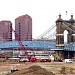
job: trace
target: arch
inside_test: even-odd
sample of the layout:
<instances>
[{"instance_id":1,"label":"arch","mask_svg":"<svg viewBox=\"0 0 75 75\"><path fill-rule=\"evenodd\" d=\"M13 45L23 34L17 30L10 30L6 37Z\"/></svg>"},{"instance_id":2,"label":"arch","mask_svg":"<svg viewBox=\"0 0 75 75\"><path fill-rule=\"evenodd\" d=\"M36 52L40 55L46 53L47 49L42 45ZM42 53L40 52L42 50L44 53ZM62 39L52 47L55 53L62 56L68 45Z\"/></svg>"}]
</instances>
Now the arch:
<instances>
[{"instance_id":1,"label":"arch","mask_svg":"<svg viewBox=\"0 0 75 75\"><path fill-rule=\"evenodd\" d=\"M67 39L68 35L68 31L66 30L64 30L64 44L68 43L68 37Z\"/></svg>"},{"instance_id":2,"label":"arch","mask_svg":"<svg viewBox=\"0 0 75 75\"><path fill-rule=\"evenodd\" d=\"M61 47L64 46L65 41L67 42L65 43L75 42L75 21L71 15L71 19L69 20L65 20L61 19L60 15L59 17L60 18L56 20L56 46L60 47L59 46ZM67 40L64 39L65 35L64 37L64 33L65 29L68 33L67 35L66 33L66 38Z\"/></svg>"}]
</instances>

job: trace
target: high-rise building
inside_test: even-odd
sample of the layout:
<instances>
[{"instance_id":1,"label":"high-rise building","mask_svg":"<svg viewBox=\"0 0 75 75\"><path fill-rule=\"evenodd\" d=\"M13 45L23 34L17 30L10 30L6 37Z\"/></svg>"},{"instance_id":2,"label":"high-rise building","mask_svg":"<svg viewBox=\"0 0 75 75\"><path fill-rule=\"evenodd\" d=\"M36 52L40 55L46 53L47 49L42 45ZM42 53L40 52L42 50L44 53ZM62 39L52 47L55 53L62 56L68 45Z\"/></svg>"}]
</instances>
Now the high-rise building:
<instances>
[{"instance_id":1,"label":"high-rise building","mask_svg":"<svg viewBox=\"0 0 75 75\"><path fill-rule=\"evenodd\" d=\"M8 41L12 41L12 25L11 21L10 21L4 20L6 21L0 21L0 41L4 41L2 42Z\"/></svg>"},{"instance_id":2,"label":"high-rise building","mask_svg":"<svg viewBox=\"0 0 75 75\"><path fill-rule=\"evenodd\" d=\"M27 15L24 15L20 16L15 19L15 40L19 40L23 41L28 40L32 40L32 18L30 16L26 14Z\"/></svg>"}]
</instances>

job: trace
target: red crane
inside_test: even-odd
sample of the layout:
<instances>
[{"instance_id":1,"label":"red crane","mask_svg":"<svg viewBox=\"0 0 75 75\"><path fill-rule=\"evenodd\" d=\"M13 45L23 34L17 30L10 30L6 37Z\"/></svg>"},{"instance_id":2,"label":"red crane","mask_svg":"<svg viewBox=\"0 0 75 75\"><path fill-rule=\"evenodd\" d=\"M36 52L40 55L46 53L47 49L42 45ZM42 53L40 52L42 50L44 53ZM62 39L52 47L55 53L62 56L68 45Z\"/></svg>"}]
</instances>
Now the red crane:
<instances>
[{"instance_id":1,"label":"red crane","mask_svg":"<svg viewBox=\"0 0 75 75\"><path fill-rule=\"evenodd\" d=\"M16 33L15 30L12 28L12 31L15 33L15 35L17 38L18 39L18 42L22 50L24 50L25 51L25 54L26 56L29 56L27 51L26 51L25 46L22 44L22 42L19 37L18 34ZM12 27L12 26L11 26Z\"/></svg>"},{"instance_id":2,"label":"red crane","mask_svg":"<svg viewBox=\"0 0 75 75\"><path fill-rule=\"evenodd\" d=\"M25 53L24 53L28 58L30 62L31 60L31 56L30 56L25 48L25 47L22 43L22 42L18 36L18 35L12 27L12 31L14 32L16 37L17 37L19 45L21 46L22 50L24 50ZM34 55L34 54L33 53L33 55Z\"/></svg>"}]
</instances>

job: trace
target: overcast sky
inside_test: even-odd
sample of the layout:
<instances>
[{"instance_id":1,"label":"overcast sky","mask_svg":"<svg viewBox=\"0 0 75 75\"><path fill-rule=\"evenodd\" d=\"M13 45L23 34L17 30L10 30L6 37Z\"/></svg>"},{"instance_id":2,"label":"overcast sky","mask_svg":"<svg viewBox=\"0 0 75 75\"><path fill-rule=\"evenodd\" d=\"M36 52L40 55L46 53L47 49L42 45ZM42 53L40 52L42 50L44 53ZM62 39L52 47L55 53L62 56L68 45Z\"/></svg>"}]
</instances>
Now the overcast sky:
<instances>
[{"instance_id":1,"label":"overcast sky","mask_svg":"<svg viewBox=\"0 0 75 75\"><path fill-rule=\"evenodd\" d=\"M14 27L15 18L21 15L23 15L27 14L31 16L32 18L33 24L32 22L33 28L32 26L33 30L33 38L36 38L37 37L45 31L50 27L55 24L55 22L58 17L59 13L61 13L63 19L70 19L70 16L72 12L74 15L74 19L75 17L75 1L73 0L0 0L0 21L3 20L8 20L12 21ZM67 14L66 16L66 12L67 10Z\"/></svg>"}]
</instances>

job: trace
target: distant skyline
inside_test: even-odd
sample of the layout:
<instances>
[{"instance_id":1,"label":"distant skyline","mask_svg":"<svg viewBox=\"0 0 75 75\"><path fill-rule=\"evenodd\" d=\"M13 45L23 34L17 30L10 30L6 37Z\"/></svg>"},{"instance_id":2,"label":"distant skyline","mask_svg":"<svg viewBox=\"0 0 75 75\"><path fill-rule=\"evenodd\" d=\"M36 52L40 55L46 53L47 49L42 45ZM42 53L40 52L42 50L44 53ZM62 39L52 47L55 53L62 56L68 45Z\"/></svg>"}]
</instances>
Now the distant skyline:
<instances>
[{"instance_id":1,"label":"distant skyline","mask_svg":"<svg viewBox=\"0 0 75 75\"><path fill-rule=\"evenodd\" d=\"M13 23L13 27L14 29L15 22L15 18L17 18L19 16L27 14L30 16L31 16L32 20L32 27L33 31L32 29L33 38L35 38L39 36L40 35L50 27L55 24L55 22L58 17L59 13L61 13L62 17L61 15L62 19L70 19L70 16L73 12L74 18L75 20L75 1L73 0L0 0L0 21L5 20L9 20ZM66 12L67 10L67 14L66 16Z\"/></svg>"}]
</instances>

